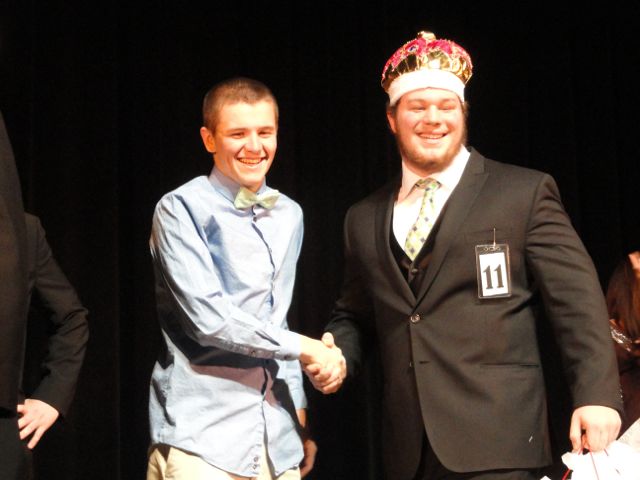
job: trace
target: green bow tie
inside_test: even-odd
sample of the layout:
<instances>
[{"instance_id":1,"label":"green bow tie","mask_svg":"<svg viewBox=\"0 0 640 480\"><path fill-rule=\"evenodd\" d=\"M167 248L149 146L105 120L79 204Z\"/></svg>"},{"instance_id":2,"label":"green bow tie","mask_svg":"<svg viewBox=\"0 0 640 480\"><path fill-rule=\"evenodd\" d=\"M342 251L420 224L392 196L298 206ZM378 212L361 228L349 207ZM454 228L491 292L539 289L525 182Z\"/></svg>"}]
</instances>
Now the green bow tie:
<instances>
[{"instance_id":1,"label":"green bow tie","mask_svg":"<svg viewBox=\"0 0 640 480\"><path fill-rule=\"evenodd\" d=\"M279 195L279 190L270 190L261 194L257 194L244 187L241 187L236 196L234 202L234 206L238 209L245 209L257 204L267 209L271 209L274 207Z\"/></svg>"}]
</instances>

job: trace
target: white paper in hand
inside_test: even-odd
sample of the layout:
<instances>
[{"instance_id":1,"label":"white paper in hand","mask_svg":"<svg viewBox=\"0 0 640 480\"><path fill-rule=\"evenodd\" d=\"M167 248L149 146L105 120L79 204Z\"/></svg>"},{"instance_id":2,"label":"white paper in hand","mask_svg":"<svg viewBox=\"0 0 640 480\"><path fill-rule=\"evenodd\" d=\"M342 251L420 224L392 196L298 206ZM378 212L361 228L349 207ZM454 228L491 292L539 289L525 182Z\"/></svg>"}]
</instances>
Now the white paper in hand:
<instances>
[{"instance_id":1,"label":"white paper in hand","mask_svg":"<svg viewBox=\"0 0 640 480\"><path fill-rule=\"evenodd\" d=\"M628 445L615 440L605 451L594 453L583 454L567 453L561 457L566 466L572 470L571 480L640 480L640 452L636 451Z\"/></svg>"}]
</instances>

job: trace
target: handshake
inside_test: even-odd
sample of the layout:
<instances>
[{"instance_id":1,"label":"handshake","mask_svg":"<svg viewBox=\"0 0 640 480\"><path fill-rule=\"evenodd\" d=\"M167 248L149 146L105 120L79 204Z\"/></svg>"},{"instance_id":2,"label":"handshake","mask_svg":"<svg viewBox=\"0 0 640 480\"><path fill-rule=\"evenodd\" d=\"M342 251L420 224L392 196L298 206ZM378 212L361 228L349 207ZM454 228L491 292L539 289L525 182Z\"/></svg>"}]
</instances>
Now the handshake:
<instances>
[{"instance_id":1,"label":"handshake","mask_svg":"<svg viewBox=\"0 0 640 480\"><path fill-rule=\"evenodd\" d=\"M323 335L321 340L317 340L302 336L302 340L300 360L302 364L303 370L315 388L325 394L335 393L341 386L346 376L347 371L345 359L340 348L335 345L333 335L327 332Z\"/></svg>"}]
</instances>

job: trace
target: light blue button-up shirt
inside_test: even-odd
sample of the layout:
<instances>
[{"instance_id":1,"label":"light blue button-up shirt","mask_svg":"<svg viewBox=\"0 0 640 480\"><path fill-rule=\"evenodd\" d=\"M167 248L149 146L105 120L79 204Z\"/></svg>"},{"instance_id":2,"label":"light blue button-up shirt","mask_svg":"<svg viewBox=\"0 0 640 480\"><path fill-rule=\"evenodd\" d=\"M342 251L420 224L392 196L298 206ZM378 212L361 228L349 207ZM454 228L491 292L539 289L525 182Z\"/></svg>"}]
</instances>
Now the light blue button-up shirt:
<instances>
[{"instance_id":1,"label":"light blue button-up shirt","mask_svg":"<svg viewBox=\"0 0 640 480\"><path fill-rule=\"evenodd\" d=\"M295 410L306 406L299 361L300 336L288 330L286 318L292 295L296 265L303 236L302 212L299 205L282 194L272 210L257 206L238 211L232 203L240 186L214 168L209 177L198 177L164 196L156 206L150 242L155 274L158 317L166 345L153 370L150 392L151 442L167 444L195 454L220 469L242 476L257 476L264 442L276 475L297 466L303 458L302 444ZM269 189L264 184L258 193Z\"/></svg>"}]
</instances>

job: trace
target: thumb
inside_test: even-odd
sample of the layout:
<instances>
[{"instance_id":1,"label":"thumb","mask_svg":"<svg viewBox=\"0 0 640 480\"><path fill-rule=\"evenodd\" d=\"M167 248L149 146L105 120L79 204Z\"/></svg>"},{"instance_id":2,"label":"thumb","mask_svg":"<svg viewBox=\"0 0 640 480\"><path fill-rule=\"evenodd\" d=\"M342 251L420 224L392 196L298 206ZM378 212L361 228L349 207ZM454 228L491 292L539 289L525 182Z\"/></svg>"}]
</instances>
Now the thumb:
<instances>
[{"instance_id":1,"label":"thumb","mask_svg":"<svg viewBox=\"0 0 640 480\"><path fill-rule=\"evenodd\" d=\"M319 373L322 368L322 366L318 364L308 364L303 366L303 369L306 374L309 375L313 376Z\"/></svg>"},{"instance_id":2,"label":"thumb","mask_svg":"<svg viewBox=\"0 0 640 480\"><path fill-rule=\"evenodd\" d=\"M322 337L322 341L327 347L331 347L335 346L335 343L333 335L329 332L325 332Z\"/></svg>"},{"instance_id":3,"label":"thumb","mask_svg":"<svg viewBox=\"0 0 640 480\"><path fill-rule=\"evenodd\" d=\"M582 433L581 420L579 415L574 412L572 416L570 427L569 435L572 446L572 450L574 453L578 453L582 451L583 447L582 440Z\"/></svg>"}]
</instances>

